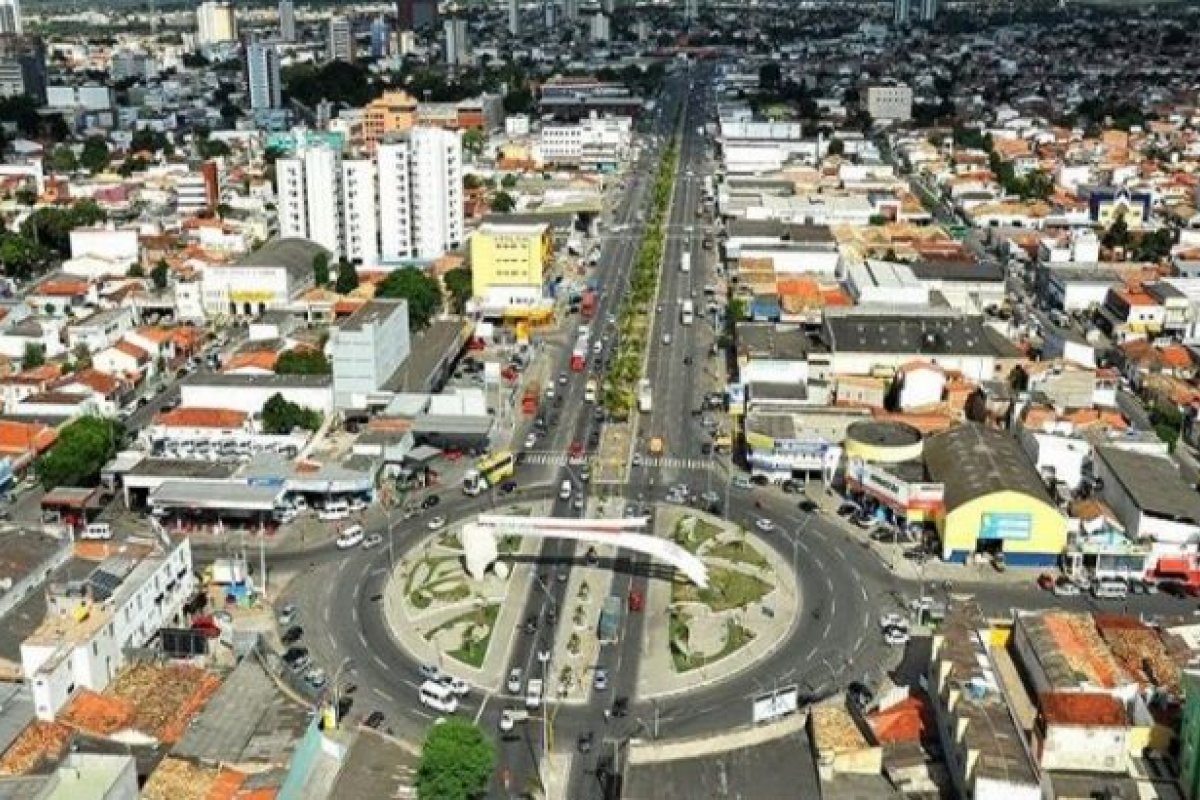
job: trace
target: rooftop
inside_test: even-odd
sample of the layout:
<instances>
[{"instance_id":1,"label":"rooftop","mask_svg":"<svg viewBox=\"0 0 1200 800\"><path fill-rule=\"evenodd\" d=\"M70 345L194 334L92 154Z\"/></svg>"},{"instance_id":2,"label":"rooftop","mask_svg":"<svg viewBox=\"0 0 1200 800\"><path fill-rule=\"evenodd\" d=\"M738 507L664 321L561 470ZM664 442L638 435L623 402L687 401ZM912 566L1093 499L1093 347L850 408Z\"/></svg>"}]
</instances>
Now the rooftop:
<instances>
[{"instance_id":1,"label":"rooftop","mask_svg":"<svg viewBox=\"0 0 1200 800\"><path fill-rule=\"evenodd\" d=\"M1029 641L1029 651L1052 691L1069 691L1083 688L1112 689L1128 681L1128 676L1102 639L1090 615L1055 611L1036 614L1024 614L1017 617L1015 625ZM1035 665L1025 664L1025 668L1028 672Z\"/></svg>"},{"instance_id":2,"label":"rooftop","mask_svg":"<svg viewBox=\"0 0 1200 800\"><path fill-rule=\"evenodd\" d=\"M360 798L402 797L412 790L419 759L393 739L384 736L370 729L362 728L353 742L338 774L331 793L331 797Z\"/></svg>"},{"instance_id":3,"label":"rooftop","mask_svg":"<svg viewBox=\"0 0 1200 800\"><path fill-rule=\"evenodd\" d=\"M174 459L144 458L125 473L127 477L156 477L222 480L232 477L240 465L189 459Z\"/></svg>"},{"instance_id":4,"label":"rooftop","mask_svg":"<svg viewBox=\"0 0 1200 800\"><path fill-rule=\"evenodd\" d=\"M801 328L785 328L771 324L742 322L737 324L737 339L739 355L745 357L779 360L804 360L811 351L825 352L826 348L818 337L809 334Z\"/></svg>"},{"instance_id":5,"label":"rooftop","mask_svg":"<svg viewBox=\"0 0 1200 800\"><path fill-rule=\"evenodd\" d=\"M188 407L160 413L154 419L155 424L172 427L227 429L238 429L244 425L248 415L243 412L228 409L212 408Z\"/></svg>"},{"instance_id":6,"label":"rooftop","mask_svg":"<svg viewBox=\"0 0 1200 800\"><path fill-rule=\"evenodd\" d=\"M847 430L847 438L851 438L860 443L881 446L894 447L915 444L921 441L922 433L916 428L903 422L870 420L865 420L852 423Z\"/></svg>"},{"instance_id":7,"label":"rooftop","mask_svg":"<svg viewBox=\"0 0 1200 800\"><path fill-rule=\"evenodd\" d=\"M1117 727L1124 727L1128 722L1123 704L1110 694L1098 692L1052 692L1042 694L1039 699L1042 715L1048 725L1067 725Z\"/></svg>"},{"instance_id":8,"label":"rooftop","mask_svg":"<svg viewBox=\"0 0 1200 800\"><path fill-rule=\"evenodd\" d=\"M52 537L39 533L19 529L0 533L0 596L9 591L1 587L20 582L63 550L69 549L70 541Z\"/></svg>"},{"instance_id":9,"label":"rooftop","mask_svg":"<svg viewBox=\"0 0 1200 800\"><path fill-rule=\"evenodd\" d=\"M926 439L924 447L926 466L931 479L945 483L945 507L948 513L966 503L989 494L1004 491L1018 492L1045 503L1053 503L1036 468L1013 436L971 422L967 422Z\"/></svg>"},{"instance_id":10,"label":"rooftop","mask_svg":"<svg viewBox=\"0 0 1200 800\"><path fill-rule=\"evenodd\" d=\"M380 299L368 301L347 318L337 323L336 327L342 331L361 331L364 327L377 325L389 318L400 309L407 309L407 301L403 299Z\"/></svg>"},{"instance_id":11,"label":"rooftop","mask_svg":"<svg viewBox=\"0 0 1200 800\"><path fill-rule=\"evenodd\" d=\"M409 356L386 381L383 390L395 392L430 392L439 380L445 377L449 363L465 343L468 331L463 322L456 319L435 319L425 331L413 332Z\"/></svg>"},{"instance_id":12,"label":"rooftop","mask_svg":"<svg viewBox=\"0 0 1200 800\"><path fill-rule=\"evenodd\" d=\"M308 240L299 238L273 239L258 249L242 257L234 266L279 266L285 268L294 281L303 282L304 277L311 278L313 274L312 267L313 259L319 254L331 256L330 252L320 245Z\"/></svg>"},{"instance_id":13,"label":"rooftop","mask_svg":"<svg viewBox=\"0 0 1200 800\"><path fill-rule=\"evenodd\" d=\"M825 323L830 349L837 352L885 353L911 355L944 356L979 356L1010 357L1018 354L1014 346L987 328L980 317L968 316L945 316L915 318L891 315L852 314L843 316L826 316Z\"/></svg>"},{"instance_id":14,"label":"rooftop","mask_svg":"<svg viewBox=\"0 0 1200 800\"><path fill-rule=\"evenodd\" d=\"M180 383L184 386L245 387L311 388L331 386L333 377L328 374L307 375L303 374L289 375L253 375L200 372L195 372L183 379Z\"/></svg>"},{"instance_id":15,"label":"rooftop","mask_svg":"<svg viewBox=\"0 0 1200 800\"><path fill-rule=\"evenodd\" d=\"M933 281L980 282L999 283L1004 281L1005 275L1004 270L1000 265L993 263L969 261L926 260L916 262L909 265L915 277L921 280Z\"/></svg>"},{"instance_id":16,"label":"rooftop","mask_svg":"<svg viewBox=\"0 0 1200 800\"><path fill-rule=\"evenodd\" d=\"M1142 511L1156 517L1200 525L1200 497L1180 476L1178 469L1169 458L1141 453L1116 447L1105 446L1097 448L1097 454L1120 484Z\"/></svg>"}]
</instances>

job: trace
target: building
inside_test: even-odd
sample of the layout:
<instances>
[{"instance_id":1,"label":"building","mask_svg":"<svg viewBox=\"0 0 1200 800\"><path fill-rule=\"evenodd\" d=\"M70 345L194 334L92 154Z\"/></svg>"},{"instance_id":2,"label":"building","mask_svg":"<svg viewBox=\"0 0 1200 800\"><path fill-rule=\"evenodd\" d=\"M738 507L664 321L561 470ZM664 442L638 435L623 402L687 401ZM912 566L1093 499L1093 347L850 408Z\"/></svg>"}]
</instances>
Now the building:
<instances>
[{"instance_id":1,"label":"building","mask_svg":"<svg viewBox=\"0 0 1200 800\"><path fill-rule=\"evenodd\" d=\"M404 136L388 138L376 148L379 177L379 204L381 219L388 222L381 226L381 259L384 263L414 259L434 259L461 245L466 237L462 188L462 155L461 136L456 132L417 126Z\"/></svg>"},{"instance_id":2,"label":"building","mask_svg":"<svg viewBox=\"0 0 1200 800\"><path fill-rule=\"evenodd\" d=\"M397 26L401 32L429 29L436 27L438 16L437 0L397 0Z\"/></svg>"},{"instance_id":3,"label":"building","mask_svg":"<svg viewBox=\"0 0 1200 800\"><path fill-rule=\"evenodd\" d=\"M1002 556L1007 564L1015 566L1053 566L1065 549L1067 537L1067 521L1055 505L1036 467L1013 436L973 423L964 424L926 439L924 450L926 469L931 479L944 485L944 513L937 521L944 560L965 563L968 558Z\"/></svg>"},{"instance_id":4,"label":"building","mask_svg":"<svg viewBox=\"0 0 1200 800\"><path fill-rule=\"evenodd\" d=\"M14 34L18 35L23 34L23 25L19 0L0 0L0 34Z\"/></svg>"},{"instance_id":5,"label":"building","mask_svg":"<svg viewBox=\"0 0 1200 800\"><path fill-rule=\"evenodd\" d=\"M369 31L370 37L370 52L372 58L379 59L387 57L390 53L390 47L391 29L386 18L381 15L372 20Z\"/></svg>"},{"instance_id":6,"label":"building","mask_svg":"<svg viewBox=\"0 0 1200 800\"><path fill-rule=\"evenodd\" d=\"M1182 672L1182 681L1184 700L1179 736L1180 750L1178 758L1180 781L1185 797L1189 800L1197 800L1200 796L1200 669L1187 669Z\"/></svg>"},{"instance_id":7,"label":"building","mask_svg":"<svg viewBox=\"0 0 1200 800\"><path fill-rule=\"evenodd\" d=\"M399 91L387 91L364 107L362 117L362 140L368 147L372 147L387 135L405 133L417 124L418 100L400 89Z\"/></svg>"},{"instance_id":8,"label":"building","mask_svg":"<svg viewBox=\"0 0 1200 800\"><path fill-rule=\"evenodd\" d=\"M47 98L47 74L45 45L40 37L11 34L0 34L0 96L7 97L22 95L29 95L41 103L45 103ZM7 6L0 5L0 14Z\"/></svg>"},{"instance_id":9,"label":"building","mask_svg":"<svg viewBox=\"0 0 1200 800\"><path fill-rule=\"evenodd\" d=\"M589 30L590 38L593 43L606 43L610 41L611 35L611 26L609 16L602 11L599 11L592 15L589 24Z\"/></svg>"},{"instance_id":10,"label":"building","mask_svg":"<svg viewBox=\"0 0 1200 800\"><path fill-rule=\"evenodd\" d=\"M223 0L207 0L200 4L196 11L197 21L197 44L203 46L235 41L238 37L238 30L234 6L230 3Z\"/></svg>"},{"instance_id":11,"label":"building","mask_svg":"<svg viewBox=\"0 0 1200 800\"><path fill-rule=\"evenodd\" d=\"M210 264L203 268L201 287L202 304L207 315L256 316L268 310L287 307L294 298L314 285L312 261L319 254L330 255L329 251L312 242L296 238L281 238L272 241L232 265Z\"/></svg>"},{"instance_id":12,"label":"building","mask_svg":"<svg viewBox=\"0 0 1200 800\"><path fill-rule=\"evenodd\" d=\"M204 174L200 173L188 173L177 178L175 182L176 209L183 215L193 215L213 210L216 204L211 196L209 183Z\"/></svg>"},{"instance_id":13,"label":"building","mask_svg":"<svg viewBox=\"0 0 1200 800\"><path fill-rule=\"evenodd\" d=\"M347 17L336 16L329 19L328 30L328 56L330 60L337 60L353 62L355 57L355 44L352 23Z\"/></svg>"},{"instance_id":14,"label":"building","mask_svg":"<svg viewBox=\"0 0 1200 800\"><path fill-rule=\"evenodd\" d=\"M470 46L467 23L466 19L459 17L452 17L444 21L444 52L446 64L453 66L463 66L470 62Z\"/></svg>"},{"instance_id":15,"label":"building","mask_svg":"<svg viewBox=\"0 0 1200 800\"><path fill-rule=\"evenodd\" d=\"M280 40L286 43L290 43L296 41L296 32L295 9L293 0L279 0L278 8L279 22Z\"/></svg>"},{"instance_id":16,"label":"building","mask_svg":"<svg viewBox=\"0 0 1200 800\"><path fill-rule=\"evenodd\" d=\"M282 104L279 55L274 43L253 42L246 50L246 63L251 109L255 111L280 108Z\"/></svg>"},{"instance_id":17,"label":"building","mask_svg":"<svg viewBox=\"0 0 1200 800\"><path fill-rule=\"evenodd\" d=\"M341 152L327 146L305 147L290 158L279 158L276 163L279 227L281 238L299 238L318 243L337 258L344 254L342 243L342 218L340 185L342 169Z\"/></svg>"},{"instance_id":18,"label":"building","mask_svg":"<svg viewBox=\"0 0 1200 800\"><path fill-rule=\"evenodd\" d=\"M512 306L527 307L538 303L544 295L545 271L553 255L553 242L549 226L544 224L509 225L484 223L470 237L470 259L472 274L472 294L483 308L502 310Z\"/></svg>"},{"instance_id":19,"label":"building","mask_svg":"<svg viewBox=\"0 0 1200 800\"><path fill-rule=\"evenodd\" d=\"M893 86L872 86L867 89L867 110L872 121L892 121L901 122L910 120L912 116L913 93L910 87L902 85ZM902 2L907 15L908 0L896 0L897 9Z\"/></svg>"},{"instance_id":20,"label":"building","mask_svg":"<svg viewBox=\"0 0 1200 800\"><path fill-rule=\"evenodd\" d=\"M193 596L195 579L189 540L184 539L168 552L151 554L144 557L124 556L106 559L84 579L50 586L47 593L48 610L44 621L21 645L22 670L32 688L36 716L51 721L78 688L102 691L121 669L130 650L145 647L165 625L182 625L182 607Z\"/></svg>"},{"instance_id":21,"label":"building","mask_svg":"<svg viewBox=\"0 0 1200 800\"><path fill-rule=\"evenodd\" d=\"M920 20L924 23L931 23L935 21L938 10L938 0L920 0Z\"/></svg>"},{"instance_id":22,"label":"building","mask_svg":"<svg viewBox=\"0 0 1200 800\"><path fill-rule=\"evenodd\" d=\"M507 0L507 25L510 36L517 37L520 35L520 5L519 0Z\"/></svg>"},{"instance_id":23,"label":"building","mask_svg":"<svg viewBox=\"0 0 1200 800\"><path fill-rule=\"evenodd\" d=\"M180 401L182 409L216 409L241 412L248 415L259 415L267 401L277 393L289 401L327 416L333 409L333 378L329 375L256 375L195 372L180 382Z\"/></svg>"},{"instance_id":24,"label":"building","mask_svg":"<svg viewBox=\"0 0 1200 800\"><path fill-rule=\"evenodd\" d=\"M910 0L893 0L893 22L895 26L900 27L908 23L910 16Z\"/></svg>"},{"instance_id":25,"label":"building","mask_svg":"<svg viewBox=\"0 0 1200 800\"><path fill-rule=\"evenodd\" d=\"M335 406L340 409L366 409L370 394L379 390L409 356L410 348L408 308L406 300L373 300L362 306L349 317L330 328L329 346L331 354Z\"/></svg>"},{"instance_id":26,"label":"building","mask_svg":"<svg viewBox=\"0 0 1200 800\"><path fill-rule=\"evenodd\" d=\"M341 187L342 199L344 255L351 263L373 265L379 262L379 230L381 221L378 212L378 185L376 164L373 160L363 159L342 161Z\"/></svg>"},{"instance_id":27,"label":"building","mask_svg":"<svg viewBox=\"0 0 1200 800\"><path fill-rule=\"evenodd\" d=\"M593 115L576 122L546 122L540 128L538 141L541 158L544 163L557 166L568 166L599 171L615 171L622 160L627 159L632 143L632 119L628 117L603 117Z\"/></svg>"}]
</instances>

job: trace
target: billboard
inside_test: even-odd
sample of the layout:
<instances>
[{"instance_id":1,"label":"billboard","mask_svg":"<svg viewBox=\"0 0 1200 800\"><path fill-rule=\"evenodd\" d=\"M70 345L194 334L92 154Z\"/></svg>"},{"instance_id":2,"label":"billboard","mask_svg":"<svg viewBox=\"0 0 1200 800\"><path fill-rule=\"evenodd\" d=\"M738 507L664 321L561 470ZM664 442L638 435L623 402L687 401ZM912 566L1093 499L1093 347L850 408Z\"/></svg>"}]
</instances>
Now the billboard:
<instances>
[{"instance_id":1,"label":"billboard","mask_svg":"<svg viewBox=\"0 0 1200 800\"><path fill-rule=\"evenodd\" d=\"M978 538L982 540L1029 540L1032 535L1032 515L1025 513L983 513Z\"/></svg>"}]
</instances>

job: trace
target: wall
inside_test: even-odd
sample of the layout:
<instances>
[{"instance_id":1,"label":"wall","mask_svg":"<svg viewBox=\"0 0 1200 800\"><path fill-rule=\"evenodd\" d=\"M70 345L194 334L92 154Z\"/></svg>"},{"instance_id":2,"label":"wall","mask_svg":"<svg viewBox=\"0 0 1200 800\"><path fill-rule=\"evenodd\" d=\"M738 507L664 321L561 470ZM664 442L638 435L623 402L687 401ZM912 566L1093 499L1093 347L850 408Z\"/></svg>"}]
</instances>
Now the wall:
<instances>
[{"instance_id":1,"label":"wall","mask_svg":"<svg viewBox=\"0 0 1200 800\"><path fill-rule=\"evenodd\" d=\"M209 314L258 314L262 308L269 310L285 304L289 301L290 287L286 269L281 266L236 266L210 265L203 269L202 288L204 309Z\"/></svg>"},{"instance_id":2,"label":"wall","mask_svg":"<svg viewBox=\"0 0 1200 800\"><path fill-rule=\"evenodd\" d=\"M139 259L139 249L138 231L134 229L91 229L86 228L70 231L70 249L72 258L89 255L132 264Z\"/></svg>"},{"instance_id":3,"label":"wall","mask_svg":"<svg viewBox=\"0 0 1200 800\"><path fill-rule=\"evenodd\" d=\"M839 375L867 375L880 366L894 369L919 357L916 353L882 353L878 354L842 351L833 355L833 373ZM938 365L945 369L961 371L966 378L975 381L995 379L995 371L996 360L994 356L973 356L939 355L936 360Z\"/></svg>"},{"instance_id":4,"label":"wall","mask_svg":"<svg viewBox=\"0 0 1200 800\"><path fill-rule=\"evenodd\" d=\"M929 368L915 368L903 372L902 387L900 393L900 407L906 410L922 406L931 405L941 401L946 381L944 373L937 369Z\"/></svg>"},{"instance_id":5,"label":"wall","mask_svg":"<svg viewBox=\"0 0 1200 800\"><path fill-rule=\"evenodd\" d=\"M1091 447L1086 441L1026 429L1021 431L1020 440L1022 447L1040 470L1053 469L1055 479L1064 483L1073 491L1077 489L1082 479L1082 464L1090 456Z\"/></svg>"},{"instance_id":6,"label":"wall","mask_svg":"<svg viewBox=\"0 0 1200 800\"><path fill-rule=\"evenodd\" d=\"M241 411L251 414L259 414L267 400L275 393L279 393L290 402L328 414L333 410L333 395L332 386L300 387L288 387L269 383L259 386L244 386L185 384L181 385L181 407L222 408Z\"/></svg>"}]
</instances>

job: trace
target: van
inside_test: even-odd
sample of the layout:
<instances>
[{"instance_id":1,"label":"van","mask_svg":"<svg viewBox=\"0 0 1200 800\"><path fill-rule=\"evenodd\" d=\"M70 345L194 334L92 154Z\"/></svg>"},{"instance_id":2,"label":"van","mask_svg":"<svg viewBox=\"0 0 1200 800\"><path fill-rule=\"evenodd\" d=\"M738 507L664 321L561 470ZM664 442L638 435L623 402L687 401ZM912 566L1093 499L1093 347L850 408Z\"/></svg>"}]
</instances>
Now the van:
<instances>
[{"instance_id":1,"label":"van","mask_svg":"<svg viewBox=\"0 0 1200 800\"><path fill-rule=\"evenodd\" d=\"M360 525L352 525L345 530L336 540L336 546L340 549L349 549L357 546L364 540L364 528Z\"/></svg>"},{"instance_id":2,"label":"van","mask_svg":"<svg viewBox=\"0 0 1200 800\"><path fill-rule=\"evenodd\" d=\"M454 713L458 706L458 698L448 685L428 679L419 688L419 698L421 703L440 712L447 713Z\"/></svg>"},{"instance_id":3,"label":"van","mask_svg":"<svg viewBox=\"0 0 1200 800\"><path fill-rule=\"evenodd\" d=\"M561 500L569 500L572 494L572 485L570 480L563 479L560 488L559 496Z\"/></svg>"},{"instance_id":4,"label":"van","mask_svg":"<svg viewBox=\"0 0 1200 800\"><path fill-rule=\"evenodd\" d=\"M543 680L540 678L531 678L527 683L525 705L527 709L535 709L539 708L542 702L543 694Z\"/></svg>"},{"instance_id":5,"label":"van","mask_svg":"<svg viewBox=\"0 0 1200 800\"><path fill-rule=\"evenodd\" d=\"M1125 599L1128 595L1128 586L1125 582L1117 580L1103 580L1095 583L1092 588L1093 596L1098 599Z\"/></svg>"},{"instance_id":6,"label":"van","mask_svg":"<svg viewBox=\"0 0 1200 800\"><path fill-rule=\"evenodd\" d=\"M335 500L327 503L319 512L318 517L321 521L335 521L349 518L350 511L348 503L342 500Z\"/></svg>"},{"instance_id":7,"label":"van","mask_svg":"<svg viewBox=\"0 0 1200 800\"><path fill-rule=\"evenodd\" d=\"M80 535L80 538L86 540L110 540L114 534L109 523L91 523L86 526Z\"/></svg>"}]
</instances>

